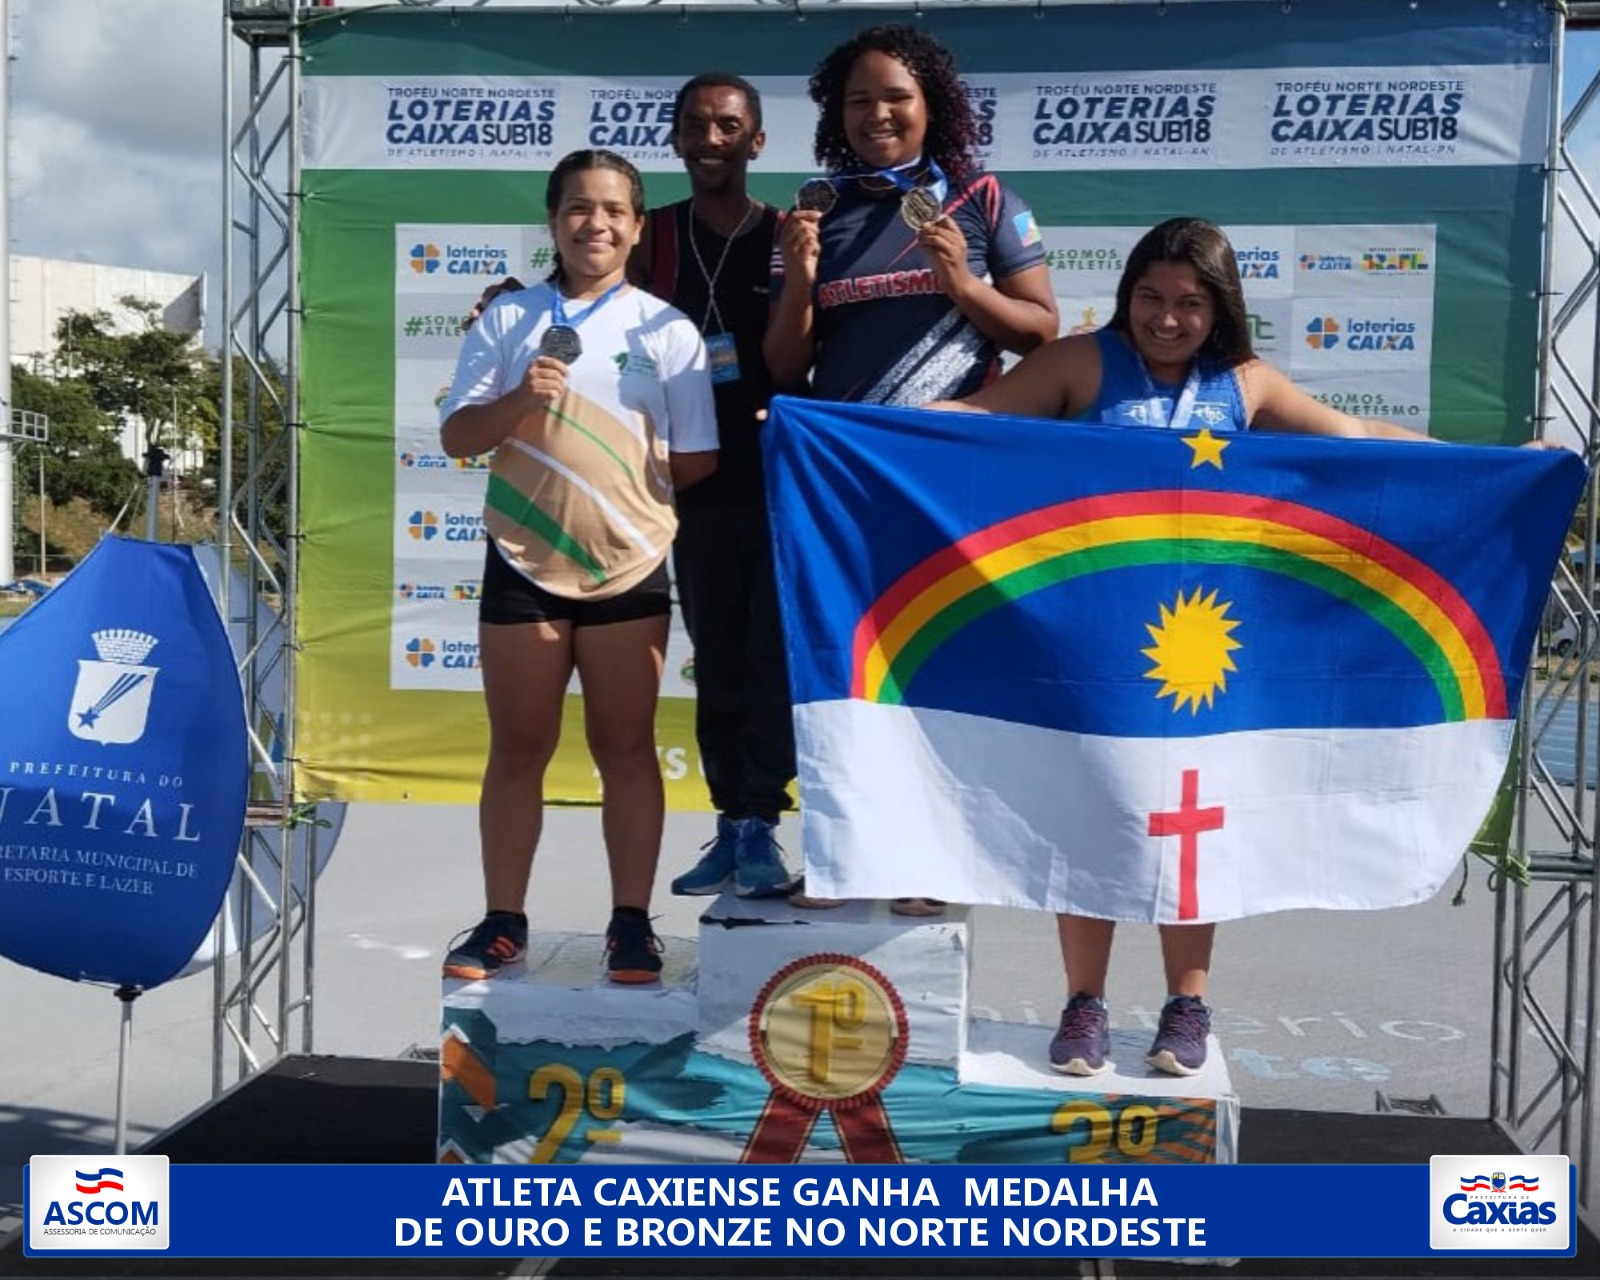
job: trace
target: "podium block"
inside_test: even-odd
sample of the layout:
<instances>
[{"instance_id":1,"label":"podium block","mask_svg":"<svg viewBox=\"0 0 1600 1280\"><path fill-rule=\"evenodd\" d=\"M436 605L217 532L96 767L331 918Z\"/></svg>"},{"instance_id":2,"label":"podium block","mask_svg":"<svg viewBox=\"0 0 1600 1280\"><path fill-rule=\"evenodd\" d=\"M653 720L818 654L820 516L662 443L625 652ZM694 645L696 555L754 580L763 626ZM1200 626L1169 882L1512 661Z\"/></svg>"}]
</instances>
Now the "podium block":
<instances>
[{"instance_id":1,"label":"podium block","mask_svg":"<svg viewBox=\"0 0 1600 1280\"><path fill-rule=\"evenodd\" d=\"M660 986L622 989L603 982L599 938L567 934L534 935L526 971L489 982L444 984L439 1141L440 1160L483 1163L702 1162L1044 1163L1232 1162L1237 1149L1238 1102L1215 1043L1203 1073L1185 1079L1156 1074L1144 1066L1145 1036L1113 1032L1113 1070L1089 1079L1061 1076L1047 1067L1048 1028L972 1019L968 1009L969 920L961 907L933 920L897 918L880 903L851 903L832 912L811 912L724 895L702 917L698 944L670 941Z\"/></svg>"}]
</instances>

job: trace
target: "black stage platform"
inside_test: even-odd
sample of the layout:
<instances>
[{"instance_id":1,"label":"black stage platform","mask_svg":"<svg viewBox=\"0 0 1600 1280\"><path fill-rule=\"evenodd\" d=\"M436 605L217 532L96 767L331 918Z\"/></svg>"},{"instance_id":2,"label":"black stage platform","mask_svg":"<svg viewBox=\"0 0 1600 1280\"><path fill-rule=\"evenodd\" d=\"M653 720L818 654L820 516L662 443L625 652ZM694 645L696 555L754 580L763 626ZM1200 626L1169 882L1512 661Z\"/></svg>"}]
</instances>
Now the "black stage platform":
<instances>
[{"instance_id":1,"label":"black stage platform","mask_svg":"<svg viewBox=\"0 0 1600 1280\"><path fill-rule=\"evenodd\" d=\"M882 1259L781 1259L752 1266L749 1258L736 1261L410 1260L229 1260L225 1259L51 1260L25 1257L20 1232L0 1252L0 1276L42 1277L181 1276L274 1277L482 1276L779 1277L925 1276L979 1278L1102 1276L1134 1277L1531 1277L1600 1276L1600 1242L1580 1227L1578 1255L1571 1259L1334 1260L1246 1259L1228 1268L1119 1260L1107 1263L1052 1259L975 1263ZM292 1057L230 1092L144 1148L182 1163L431 1163L435 1157L437 1065L426 1061ZM1243 1163L1426 1163L1432 1154L1516 1154L1517 1149L1491 1121L1396 1114L1354 1114L1243 1108L1238 1157ZM266 1211L291 1213L287 1204Z\"/></svg>"}]
</instances>

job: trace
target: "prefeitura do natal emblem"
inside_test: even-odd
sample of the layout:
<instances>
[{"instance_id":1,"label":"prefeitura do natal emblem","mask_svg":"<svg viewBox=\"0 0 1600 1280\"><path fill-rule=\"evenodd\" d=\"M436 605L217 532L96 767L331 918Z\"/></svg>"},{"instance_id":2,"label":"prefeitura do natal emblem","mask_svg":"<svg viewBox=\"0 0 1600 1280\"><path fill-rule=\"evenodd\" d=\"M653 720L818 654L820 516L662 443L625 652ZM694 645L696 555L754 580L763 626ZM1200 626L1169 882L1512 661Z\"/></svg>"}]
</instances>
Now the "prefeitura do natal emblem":
<instances>
[{"instance_id":1,"label":"prefeitura do natal emblem","mask_svg":"<svg viewBox=\"0 0 1600 1280\"><path fill-rule=\"evenodd\" d=\"M145 731L155 678L159 669L142 663L158 642L157 637L128 629L109 629L91 633L100 660L79 659L79 675L71 698L68 716L68 730L78 738L108 744L125 744L137 741Z\"/></svg>"}]
</instances>

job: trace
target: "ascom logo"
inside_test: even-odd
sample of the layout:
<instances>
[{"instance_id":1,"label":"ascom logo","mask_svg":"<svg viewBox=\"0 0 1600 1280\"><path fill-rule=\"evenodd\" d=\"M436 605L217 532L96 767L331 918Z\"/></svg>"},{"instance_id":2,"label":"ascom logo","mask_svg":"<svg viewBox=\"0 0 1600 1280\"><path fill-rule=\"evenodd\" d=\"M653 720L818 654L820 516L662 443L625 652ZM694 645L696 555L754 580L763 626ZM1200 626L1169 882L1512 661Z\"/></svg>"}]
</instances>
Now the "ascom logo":
<instances>
[{"instance_id":1,"label":"ascom logo","mask_svg":"<svg viewBox=\"0 0 1600 1280\"><path fill-rule=\"evenodd\" d=\"M441 252L437 245L425 242L420 242L412 246L409 252L409 264L414 273L421 275L432 274L438 270L441 264Z\"/></svg>"},{"instance_id":2,"label":"ascom logo","mask_svg":"<svg viewBox=\"0 0 1600 1280\"><path fill-rule=\"evenodd\" d=\"M125 1250L167 1249L169 1243L168 1164L166 1156L123 1156L115 1166L83 1165L79 1156L34 1156L29 1162L28 1218L30 1251L102 1249Z\"/></svg>"},{"instance_id":3,"label":"ascom logo","mask_svg":"<svg viewBox=\"0 0 1600 1280\"><path fill-rule=\"evenodd\" d=\"M412 637L405 642L404 649L405 662L410 666L417 669L429 669L437 659L437 645L433 639L425 637Z\"/></svg>"},{"instance_id":4,"label":"ascom logo","mask_svg":"<svg viewBox=\"0 0 1600 1280\"><path fill-rule=\"evenodd\" d=\"M1313 350L1331 350L1339 344L1340 325L1338 320L1331 316L1316 317L1307 325L1305 337L1306 344Z\"/></svg>"},{"instance_id":5,"label":"ascom logo","mask_svg":"<svg viewBox=\"0 0 1600 1280\"><path fill-rule=\"evenodd\" d=\"M414 540L426 543L437 537L440 532L440 520L434 512L427 510L415 510L407 519L407 531Z\"/></svg>"}]
</instances>

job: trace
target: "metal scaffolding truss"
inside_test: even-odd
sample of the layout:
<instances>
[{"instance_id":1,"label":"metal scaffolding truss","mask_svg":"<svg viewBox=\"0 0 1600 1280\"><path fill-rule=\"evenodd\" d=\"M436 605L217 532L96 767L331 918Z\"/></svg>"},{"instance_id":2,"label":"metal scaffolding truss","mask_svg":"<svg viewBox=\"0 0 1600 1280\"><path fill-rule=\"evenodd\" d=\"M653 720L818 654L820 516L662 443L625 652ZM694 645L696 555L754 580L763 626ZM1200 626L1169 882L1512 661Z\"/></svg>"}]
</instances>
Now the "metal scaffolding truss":
<instances>
[{"instance_id":1,"label":"metal scaffolding truss","mask_svg":"<svg viewBox=\"0 0 1600 1280\"><path fill-rule=\"evenodd\" d=\"M231 0L224 16L222 38L225 182L223 196L223 341L219 542L221 559L234 572L218 574L223 610L238 649L251 731L252 801L230 896L238 905L237 948L219 944L214 965L213 1092L226 1087L230 1055L241 1080L297 1046L307 1052L312 1046L313 879L293 864L315 848L315 813L298 811L293 804L293 734L296 553L299 348L299 13L318 6L298 0L267 3Z\"/></svg>"},{"instance_id":2,"label":"metal scaffolding truss","mask_svg":"<svg viewBox=\"0 0 1600 1280\"><path fill-rule=\"evenodd\" d=\"M1527 1151L1564 1151L1579 1169L1578 1201L1589 1212L1595 1211L1597 958L1600 954L1596 844L1600 834L1600 810L1589 778L1596 765L1592 723L1600 706L1590 688L1600 672L1600 621L1596 614L1596 472L1591 472L1582 510L1581 539L1559 567L1549 607L1554 621L1574 624L1578 641L1569 652L1547 658L1546 679L1529 681L1523 707L1518 815L1508 869L1497 877L1490 1112ZM1588 82L1565 115L1564 55L1572 32L1600 30L1600 3L1555 3L1550 143L1547 163L1538 399L1541 437L1582 447L1592 468L1600 456L1600 362L1595 358L1600 308L1600 200L1578 161L1582 141L1595 141L1600 75ZM1573 759L1570 781L1550 766L1557 755Z\"/></svg>"},{"instance_id":3,"label":"metal scaffolding truss","mask_svg":"<svg viewBox=\"0 0 1600 1280\"><path fill-rule=\"evenodd\" d=\"M225 147L223 310L226 324L222 426L222 550L246 584L223 598L228 618L247 638L241 665L250 708L259 786L234 888L269 918L259 935L246 926L239 950L216 963L213 1084L222 1090L230 1053L242 1079L293 1047L312 1049L314 880L296 892L294 827L312 817L293 808L293 733L300 323L298 240L300 26L326 6L315 0L229 0L223 28ZM1587 691L1600 673L1600 618L1595 609L1597 481L1591 476L1581 548L1561 566L1550 608L1577 628L1578 644L1529 685L1523 708L1516 821L1509 864L1526 874L1498 873L1489 1112L1526 1151L1565 1151L1578 1166L1580 1203L1594 1210L1597 981L1600 806L1584 780L1596 762L1590 734L1600 706ZM1600 3L1550 2L1555 24L1538 387L1541 434L1582 444L1591 463L1600 460L1600 323L1600 198L1573 158L1585 126L1600 133L1600 77L1588 83L1564 117L1563 58L1568 32L1600 29ZM1561 782L1546 760L1561 748L1576 754L1576 782ZM282 706L269 707L261 692L281 678ZM456 8L487 7L498 0L456 0ZM1561 268L1576 262L1578 280L1569 286ZM576 0L602 8L611 0Z\"/></svg>"}]
</instances>

